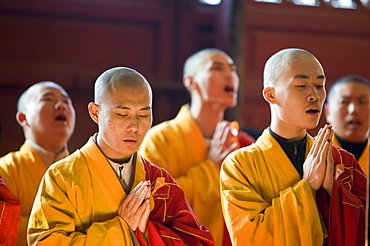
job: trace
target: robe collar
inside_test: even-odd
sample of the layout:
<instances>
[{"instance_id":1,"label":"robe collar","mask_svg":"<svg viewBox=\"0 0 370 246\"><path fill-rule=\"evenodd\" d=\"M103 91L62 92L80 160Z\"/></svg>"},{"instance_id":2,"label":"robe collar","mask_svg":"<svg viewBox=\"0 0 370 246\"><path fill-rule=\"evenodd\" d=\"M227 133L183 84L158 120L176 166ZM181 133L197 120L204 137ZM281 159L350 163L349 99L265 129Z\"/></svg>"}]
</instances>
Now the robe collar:
<instances>
[{"instance_id":1,"label":"robe collar","mask_svg":"<svg viewBox=\"0 0 370 246\"><path fill-rule=\"evenodd\" d=\"M208 150L207 144L202 132L199 126L195 120L191 115L189 108L189 105L183 105L174 120L179 126L182 132L182 136L185 140L190 148L195 160L197 163L202 161L206 158Z\"/></svg>"},{"instance_id":2,"label":"robe collar","mask_svg":"<svg viewBox=\"0 0 370 246\"><path fill-rule=\"evenodd\" d=\"M53 163L62 159L68 156L69 154L69 152L66 146L64 148L62 151L55 153L48 150L47 150L34 142L28 139L27 138L26 143L29 145L37 152L42 160L46 167L47 168Z\"/></svg>"},{"instance_id":3,"label":"robe collar","mask_svg":"<svg viewBox=\"0 0 370 246\"><path fill-rule=\"evenodd\" d=\"M96 143L94 141L92 136L89 140L81 149L81 151L84 156L86 162L89 169L91 173L94 177L107 198L112 209L115 211L123 201L126 196L126 194L116 174L110 165L107 159L101 151ZM141 157L137 151L135 152L137 156L135 165L134 180L130 191L140 182L146 180L146 173L144 164Z\"/></svg>"},{"instance_id":4,"label":"robe collar","mask_svg":"<svg viewBox=\"0 0 370 246\"><path fill-rule=\"evenodd\" d=\"M302 178L303 176L303 165L305 158L305 154L307 135L302 139L297 141L291 141L287 139L280 136L271 130L271 127L268 127L269 131L272 136L278 141L280 145L283 149L285 153L293 164L301 176Z\"/></svg>"},{"instance_id":5,"label":"robe collar","mask_svg":"<svg viewBox=\"0 0 370 246\"><path fill-rule=\"evenodd\" d=\"M361 143L352 143L345 140L335 135L335 137L338 141L341 147L354 155L358 161L362 153L367 145L367 139L365 142Z\"/></svg>"},{"instance_id":6,"label":"robe collar","mask_svg":"<svg viewBox=\"0 0 370 246\"><path fill-rule=\"evenodd\" d=\"M284 151L277 140L272 136L268 129L265 129L262 134L257 140L255 144L256 144L263 153L263 157L266 163L270 163L269 165L273 168L280 180L286 187L292 185L296 183L302 179L300 175L289 158ZM308 133L307 135L305 157L311 148L313 143L313 139Z\"/></svg>"}]
</instances>

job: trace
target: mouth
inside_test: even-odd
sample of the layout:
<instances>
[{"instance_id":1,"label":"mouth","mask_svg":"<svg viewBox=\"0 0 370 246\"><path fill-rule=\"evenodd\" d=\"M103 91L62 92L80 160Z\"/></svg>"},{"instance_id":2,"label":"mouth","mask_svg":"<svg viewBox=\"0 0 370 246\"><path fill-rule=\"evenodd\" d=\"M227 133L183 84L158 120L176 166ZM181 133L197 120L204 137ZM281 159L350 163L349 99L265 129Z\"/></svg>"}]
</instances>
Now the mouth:
<instances>
[{"instance_id":1,"label":"mouth","mask_svg":"<svg viewBox=\"0 0 370 246\"><path fill-rule=\"evenodd\" d=\"M347 122L348 125L353 126L360 126L361 125L361 121L357 120L349 120L351 121Z\"/></svg>"},{"instance_id":2,"label":"mouth","mask_svg":"<svg viewBox=\"0 0 370 246\"><path fill-rule=\"evenodd\" d=\"M312 108L310 109L309 109L305 112L308 114L312 115L316 115L320 113L320 110L317 108Z\"/></svg>"},{"instance_id":3,"label":"mouth","mask_svg":"<svg viewBox=\"0 0 370 246\"><path fill-rule=\"evenodd\" d=\"M233 87L231 86L226 86L224 89L225 92L230 93L234 93L235 92Z\"/></svg>"},{"instance_id":4,"label":"mouth","mask_svg":"<svg viewBox=\"0 0 370 246\"><path fill-rule=\"evenodd\" d=\"M62 114L58 114L55 119L56 121L60 121L64 122L67 121L67 118L65 114L61 113Z\"/></svg>"},{"instance_id":5,"label":"mouth","mask_svg":"<svg viewBox=\"0 0 370 246\"><path fill-rule=\"evenodd\" d=\"M131 139L124 139L123 141L126 143L130 144L134 144L138 141L135 139L129 138Z\"/></svg>"}]
</instances>

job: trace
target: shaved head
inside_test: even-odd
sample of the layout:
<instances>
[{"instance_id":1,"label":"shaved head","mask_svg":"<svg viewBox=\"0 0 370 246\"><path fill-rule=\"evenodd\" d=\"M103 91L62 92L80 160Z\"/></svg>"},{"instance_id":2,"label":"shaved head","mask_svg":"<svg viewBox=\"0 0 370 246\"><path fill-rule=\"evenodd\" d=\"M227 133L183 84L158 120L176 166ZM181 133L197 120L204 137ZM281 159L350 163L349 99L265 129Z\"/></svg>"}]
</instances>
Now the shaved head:
<instances>
[{"instance_id":1,"label":"shaved head","mask_svg":"<svg viewBox=\"0 0 370 246\"><path fill-rule=\"evenodd\" d=\"M94 91L94 100L96 104L100 104L104 99L108 95L112 93L114 86L122 86L135 89L145 86L149 88L150 97L152 97L152 91L150 86L148 82L144 76L135 70L125 67L116 67L106 71L99 76L96 81Z\"/></svg>"},{"instance_id":2,"label":"shaved head","mask_svg":"<svg viewBox=\"0 0 370 246\"><path fill-rule=\"evenodd\" d=\"M183 77L189 76L193 76L197 73L198 69L201 67L200 65L209 59L209 55L213 53L221 53L229 57L226 53L221 50L214 48L208 48L199 51L190 56L186 61L184 65L183 72Z\"/></svg>"},{"instance_id":3,"label":"shaved head","mask_svg":"<svg viewBox=\"0 0 370 246\"><path fill-rule=\"evenodd\" d=\"M268 59L266 63L264 68L263 81L264 87L273 87L279 80L281 76L284 72L291 62L304 56L310 56L316 59L317 60L311 53L305 50L301 49L293 48L288 48L290 49L285 49L280 51L276 53Z\"/></svg>"}]
</instances>

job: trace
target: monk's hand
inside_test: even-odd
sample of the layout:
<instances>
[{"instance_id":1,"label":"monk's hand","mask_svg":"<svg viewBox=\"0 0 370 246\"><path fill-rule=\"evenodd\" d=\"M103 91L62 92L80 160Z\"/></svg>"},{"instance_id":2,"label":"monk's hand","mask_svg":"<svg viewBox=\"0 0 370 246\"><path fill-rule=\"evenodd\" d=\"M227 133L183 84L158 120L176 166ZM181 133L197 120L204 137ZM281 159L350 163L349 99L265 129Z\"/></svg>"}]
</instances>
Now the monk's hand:
<instances>
[{"instance_id":1,"label":"monk's hand","mask_svg":"<svg viewBox=\"0 0 370 246\"><path fill-rule=\"evenodd\" d=\"M143 215L145 211L149 205L149 200L147 197L148 189L150 192L150 181L141 181L126 197L119 207L118 211L118 215L128 224L133 231L136 231L139 225Z\"/></svg>"},{"instance_id":2,"label":"monk's hand","mask_svg":"<svg viewBox=\"0 0 370 246\"><path fill-rule=\"evenodd\" d=\"M222 163L226 156L234 150L239 147L239 143L237 142L233 142L232 140L234 136L233 135L228 121L223 121L218 123L215 129L212 139L210 143L209 150L207 156L207 158L213 162L219 167L220 167Z\"/></svg>"},{"instance_id":3,"label":"monk's hand","mask_svg":"<svg viewBox=\"0 0 370 246\"><path fill-rule=\"evenodd\" d=\"M150 187L149 185L149 189L148 189L146 194L145 195L146 198L145 199L143 206L145 206L145 209L143 214L142 215L138 225L138 228L142 233L146 231L147 225L149 219L150 211L150 198L151 192ZM150 186L150 183L149 184Z\"/></svg>"},{"instance_id":4,"label":"monk's hand","mask_svg":"<svg viewBox=\"0 0 370 246\"><path fill-rule=\"evenodd\" d=\"M328 138L329 146L329 150L327 154L326 165L327 166L324 180L322 186L331 197L332 191L333 182L334 176L334 161L332 155L332 142L331 140L333 136L334 132L331 128L331 134L329 140Z\"/></svg>"},{"instance_id":5,"label":"monk's hand","mask_svg":"<svg viewBox=\"0 0 370 246\"><path fill-rule=\"evenodd\" d=\"M326 125L322 128L321 128L317 136L311 149L308 154L303 166L303 179L306 179L314 190L318 190L322 185L325 177L327 166L327 156L330 149L331 152L330 146L330 142L327 140L330 139L332 133L331 126Z\"/></svg>"}]
</instances>

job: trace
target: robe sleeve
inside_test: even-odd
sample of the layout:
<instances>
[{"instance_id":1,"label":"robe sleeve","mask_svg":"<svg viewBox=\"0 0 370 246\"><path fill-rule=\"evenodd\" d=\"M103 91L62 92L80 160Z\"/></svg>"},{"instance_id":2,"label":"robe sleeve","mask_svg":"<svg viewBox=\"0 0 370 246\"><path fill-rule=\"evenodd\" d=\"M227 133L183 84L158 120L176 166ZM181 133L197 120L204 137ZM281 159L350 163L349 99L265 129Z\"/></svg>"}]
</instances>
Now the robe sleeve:
<instances>
[{"instance_id":1,"label":"robe sleeve","mask_svg":"<svg viewBox=\"0 0 370 246\"><path fill-rule=\"evenodd\" d=\"M323 239L323 230L317 208L314 194L310 186L306 180L301 180L294 184L283 189L275 191L266 191L266 189L278 189L275 187L263 187L263 184L257 182L259 173L252 167L258 164L251 155L246 154L238 157L239 150L229 155L225 160L221 169L221 198L225 220L227 226L230 234L233 245L305 245L309 246L316 245L322 245ZM266 201L263 197L263 192L276 192L277 196L270 201ZM276 177L271 177L271 179L276 179Z\"/></svg>"},{"instance_id":2,"label":"robe sleeve","mask_svg":"<svg viewBox=\"0 0 370 246\"><path fill-rule=\"evenodd\" d=\"M110 219L103 220L99 222L87 223L83 223L82 217L92 217L93 211L93 197L86 195L83 199L73 203L70 201L77 198L73 196L83 187L75 187L71 188L65 181L69 177L64 177L59 173L49 169L42 180L37 194L35 200L28 226L28 237L29 245L56 245L60 246L71 245L113 245L117 242L121 242L121 245L132 245L132 240L130 234L129 227L123 219L118 216L110 216ZM83 203L91 203L86 207L86 211L78 211L75 204L80 202Z\"/></svg>"},{"instance_id":3,"label":"robe sleeve","mask_svg":"<svg viewBox=\"0 0 370 246\"><path fill-rule=\"evenodd\" d=\"M20 202L9 190L5 185L2 178L0 176L0 212L1 210L0 219L0 245L7 246L11 246L16 245L17 240L18 236L18 228L20 221L20 217L21 211L20 206Z\"/></svg>"},{"instance_id":4,"label":"robe sleeve","mask_svg":"<svg viewBox=\"0 0 370 246\"><path fill-rule=\"evenodd\" d=\"M318 190L317 195L317 202L329 235L325 245L346 246L365 245L365 227L366 205L366 192L367 178L355 158L350 154L342 149L334 147L333 150L333 156L336 167L336 170L340 164L344 166L343 171L334 181L331 198L323 189Z\"/></svg>"}]
</instances>

